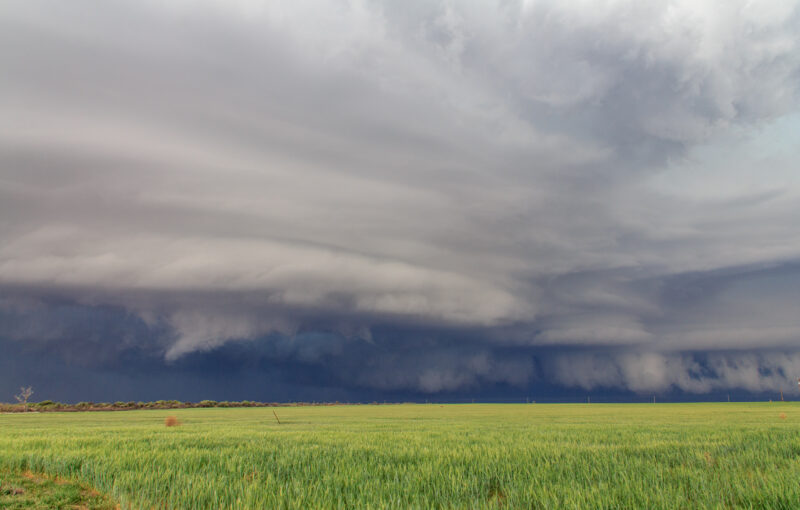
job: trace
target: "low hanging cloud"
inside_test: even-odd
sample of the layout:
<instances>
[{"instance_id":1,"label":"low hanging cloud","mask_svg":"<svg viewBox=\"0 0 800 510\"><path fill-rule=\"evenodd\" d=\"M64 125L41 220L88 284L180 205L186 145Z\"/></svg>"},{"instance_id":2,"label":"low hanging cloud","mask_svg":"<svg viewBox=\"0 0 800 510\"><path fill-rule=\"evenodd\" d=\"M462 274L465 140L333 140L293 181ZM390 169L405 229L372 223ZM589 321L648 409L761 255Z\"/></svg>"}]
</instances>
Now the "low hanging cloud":
<instances>
[{"instance_id":1,"label":"low hanging cloud","mask_svg":"<svg viewBox=\"0 0 800 510\"><path fill-rule=\"evenodd\" d=\"M0 7L0 92L0 338L69 352L96 344L99 365L135 352L154 363L176 363L192 353L212 353L231 343L296 346L262 352L269 359L320 367L334 385L389 391L452 392L492 385L558 384L568 387L706 392L734 386L755 392L776 389L795 376L800 339L796 305L800 300L800 237L796 236L800 183L793 170L800 159L800 4L731 2L521 2L290 3L229 2L108 4L36 1Z\"/></svg>"},{"instance_id":2,"label":"low hanging cloud","mask_svg":"<svg viewBox=\"0 0 800 510\"><path fill-rule=\"evenodd\" d=\"M616 354L600 353L559 354L548 360L550 373L554 380L567 386L591 390L597 388L619 387L639 393L664 391L667 387L694 394L736 388L755 393L776 392L793 389L797 381L796 374L800 372L800 353L793 352L739 353L709 353L702 355L644 352L625 352Z\"/></svg>"}]
</instances>

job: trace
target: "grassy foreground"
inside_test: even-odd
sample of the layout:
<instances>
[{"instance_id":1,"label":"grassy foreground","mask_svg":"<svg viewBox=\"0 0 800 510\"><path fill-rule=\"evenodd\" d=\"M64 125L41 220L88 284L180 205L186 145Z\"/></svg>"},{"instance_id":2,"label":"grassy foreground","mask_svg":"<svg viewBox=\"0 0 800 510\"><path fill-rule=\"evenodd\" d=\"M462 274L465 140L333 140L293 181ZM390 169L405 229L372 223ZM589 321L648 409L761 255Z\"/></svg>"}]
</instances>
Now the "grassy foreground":
<instances>
[{"instance_id":1,"label":"grassy foreground","mask_svg":"<svg viewBox=\"0 0 800 510\"><path fill-rule=\"evenodd\" d=\"M785 403L716 404L442 405L351 406L278 408L279 426L271 408L154 410L111 413L0 414L0 472L44 473L86 483L109 495L126 508L537 508L800 508L800 405ZM168 428L163 425L167 415L175 415L183 425Z\"/></svg>"},{"instance_id":2,"label":"grassy foreground","mask_svg":"<svg viewBox=\"0 0 800 510\"><path fill-rule=\"evenodd\" d=\"M12 510L45 510L60 509L115 510L116 506L108 498L89 487L84 486L73 481L50 477L29 472L11 472L0 470L0 508Z\"/></svg>"}]
</instances>

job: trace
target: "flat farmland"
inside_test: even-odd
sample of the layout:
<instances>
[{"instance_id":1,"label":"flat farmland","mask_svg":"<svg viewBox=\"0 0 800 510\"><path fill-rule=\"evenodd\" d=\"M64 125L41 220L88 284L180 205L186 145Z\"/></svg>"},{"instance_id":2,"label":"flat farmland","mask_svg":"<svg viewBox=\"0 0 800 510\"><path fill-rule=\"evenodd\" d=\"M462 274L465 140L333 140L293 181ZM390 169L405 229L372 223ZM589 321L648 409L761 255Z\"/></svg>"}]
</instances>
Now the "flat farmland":
<instances>
[{"instance_id":1,"label":"flat farmland","mask_svg":"<svg viewBox=\"0 0 800 510\"><path fill-rule=\"evenodd\" d=\"M544 508L800 508L800 404L777 402L773 403L665 404L544 404L400 405L154 410L112 412L0 414L0 476L11 479L25 472L89 486L123 508L213 509L222 508ZM13 507L16 495L9 493L0 498L0 507ZM181 425L165 427L167 416L175 416Z\"/></svg>"}]
</instances>

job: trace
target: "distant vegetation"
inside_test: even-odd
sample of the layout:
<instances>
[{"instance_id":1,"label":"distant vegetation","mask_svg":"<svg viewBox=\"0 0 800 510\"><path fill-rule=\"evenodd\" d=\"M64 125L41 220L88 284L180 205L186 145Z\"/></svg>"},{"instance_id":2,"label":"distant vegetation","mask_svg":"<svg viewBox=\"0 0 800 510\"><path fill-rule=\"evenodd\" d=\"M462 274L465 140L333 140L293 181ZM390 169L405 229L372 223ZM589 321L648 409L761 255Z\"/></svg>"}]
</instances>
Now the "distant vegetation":
<instances>
[{"instance_id":1,"label":"distant vegetation","mask_svg":"<svg viewBox=\"0 0 800 510\"><path fill-rule=\"evenodd\" d=\"M196 403L173 400L160 400L152 402L131 401L125 402L118 401L111 403L80 402L72 404L44 400L40 402L11 404L0 403L0 412L66 412L89 411L119 411L143 409L176 409L199 408L226 408L249 407L270 407L340 405L337 403L308 403L302 402L288 403L244 401L223 401L203 400Z\"/></svg>"},{"instance_id":2,"label":"distant vegetation","mask_svg":"<svg viewBox=\"0 0 800 510\"><path fill-rule=\"evenodd\" d=\"M785 402L768 403L656 404L417 405L214 409L181 409L119 413L0 414L0 479L9 472L5 498L9 508L60 508L52 504L12 506L31 494L15 492L26 488L20 476L26 473L84 484L109 497L123 509L332 509L336 508L503 509L671 509L798 508L800 497L800 404Z\"/></svg>"}]
</instances>

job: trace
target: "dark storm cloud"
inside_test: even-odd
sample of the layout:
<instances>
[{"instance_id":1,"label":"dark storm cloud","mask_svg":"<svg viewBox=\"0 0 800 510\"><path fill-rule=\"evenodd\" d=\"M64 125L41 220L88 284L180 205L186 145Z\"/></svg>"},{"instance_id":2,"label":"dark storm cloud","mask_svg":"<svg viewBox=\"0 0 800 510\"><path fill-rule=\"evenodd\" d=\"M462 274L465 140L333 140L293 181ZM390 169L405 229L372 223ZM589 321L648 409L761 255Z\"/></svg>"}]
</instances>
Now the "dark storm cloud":
<instances>
[{"instance_id":1,"label":"dark storm cloud","mask_svg":"<svg viewBox=\"0 0 800 510\"><path fill-rule=\"evenodd\" d=\"M0 109L0 337L19 344L43 345L66 358L87 350L86 363L107 367L128 356L176 367L188 356L219 353L230 344L263 345L271 367L311 366L341 388L446 392L497 384L520 387L537 382L582 387L613 386L638 391L671 387L699 393L737 385L757 392L793 379L800 334L795 305L800 301L797 164L800 86L800 9L795 2L758 5L742 2L502 2L309 3L275 4L242 1L182 3L27 2L0 7Z\"/></svg>"}]
</instances>

